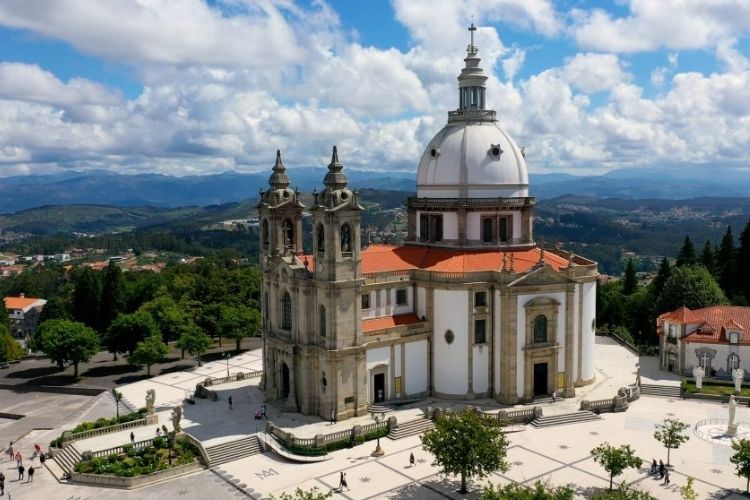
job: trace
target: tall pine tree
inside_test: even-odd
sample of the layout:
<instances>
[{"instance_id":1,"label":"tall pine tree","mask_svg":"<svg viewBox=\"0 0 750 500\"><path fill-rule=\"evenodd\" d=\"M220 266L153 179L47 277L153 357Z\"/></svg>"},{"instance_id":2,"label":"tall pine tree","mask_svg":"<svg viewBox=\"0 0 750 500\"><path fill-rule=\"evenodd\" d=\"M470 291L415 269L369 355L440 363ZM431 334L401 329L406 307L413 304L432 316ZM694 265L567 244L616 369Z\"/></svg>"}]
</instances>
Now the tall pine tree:
<instances>
[{"instance_id":1,"label":"tall pine tree","mask_svg":"<svg viewBox=\"0 0 750 500\"><path fill-rule=\"evenodd\" d=\"M738 270L737 275L739 292L744 294L745 300L750 304L750 219L740 236L739 248L737 254L737 266Z\"/></svg>"},{"instance_id":2,"label":"tall pine tree","mask_svg":"<svg viewBox=\"0 0 750 500\"><path fill-rule=\"evenodd\" d=\"M726 232L721 241L716 257L716 264L719 284L728 297L734 296L737 292L737 253L735 247L731 226L728 226Z\"/></svg>"},{"instance_id":3,"label":"tall pine tree","mask_svg":"<svg viewBox=\"0 0 750 500\"><path fill-rule=\"evenodd\" d=\"M661 262L657 275L654 279L651 284L651 291L654 302L660 296L662 292L667 281L672 273L672 269L666 257L664 257Z\"/></svg>"},{"instance_id":4,"label":"tall pine tree","mask_svg":"<svg viewBox=\"0 0 750 500\"><path fill-rule=\"evenodd\" d=\"M676 262L676 267L681 267L687 265L691 265L696 263L696 259L694 247L688 235L686 235L683 245L679 252Z\"/></svg>"},{"instance_id":5,"label":"tall pine tree","mask_svg":"<svg viewBox=\"0 0 750 500\"><path fill-rule=\"evenodd\" d=\"M714 250L708 238L705 243L699 259L701 264L708 269L716 278L716 270Z\"/></svg>"},{"instance_id":6,"label":"tall pine tree","mask_svg":"<svg viewBox=\"0 0 750 500\"><path fill-rule=\"evenodd\" d=\"M625 295L631 295L636 291L637 287L637 280L635 268L632 258L629 257L624 276L622 292Z\"/></svg>"},{"instance_id":7,"label":"tall pine tree","mask_svg":"<svg viewBox=\"0 0 750 500\"><path fill-rule=\"evenodd\" d=\"M101 282L99 274L87 267L79 270L74 279L74 289L72 297L72 307L73 317L75 320L95 329L99 327L99 310L101 294Z\"/></svg>"},{"instance_id":8,"label":"tall pine tree","mask_svg":"<svg viewBox=\"0 0 750 500\"><path fill-rule=\"evenodd\" d=\"M125 285L123 279L121 268L111 260L105 271L103 281L100 305L100 316L99 332L105 332L110 325L125 308Z\"/></svg>"}]
</instances>

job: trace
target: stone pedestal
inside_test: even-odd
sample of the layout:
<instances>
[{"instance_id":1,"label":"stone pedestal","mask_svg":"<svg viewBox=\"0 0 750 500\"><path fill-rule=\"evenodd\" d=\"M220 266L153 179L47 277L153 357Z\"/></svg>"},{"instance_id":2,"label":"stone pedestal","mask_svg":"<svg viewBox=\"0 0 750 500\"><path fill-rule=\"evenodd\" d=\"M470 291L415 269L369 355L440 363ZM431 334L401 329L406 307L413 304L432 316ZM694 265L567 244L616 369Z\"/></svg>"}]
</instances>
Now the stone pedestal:
<instances>
[{"instance_id":1,"label":"stone pedestal","mask_svg":"<svg viewBox=\"0 0 750 500\"><path fill-rule=\"evenodd\" d=\"M158 423L158 416L155 412L150 414L146 414L145 418L146 422L146 425L157 425Z\"/></svg>"},{"instance_id":2,"label":"stone pedestal","mask_svg":"<svg viewBox=\"0 0 750 500\"><path fill-rule=\"evenodd\" d=\"M737 433L738 423L729 423L725 434L728 436L735 436Z\"/></svg>"}]
</instances>

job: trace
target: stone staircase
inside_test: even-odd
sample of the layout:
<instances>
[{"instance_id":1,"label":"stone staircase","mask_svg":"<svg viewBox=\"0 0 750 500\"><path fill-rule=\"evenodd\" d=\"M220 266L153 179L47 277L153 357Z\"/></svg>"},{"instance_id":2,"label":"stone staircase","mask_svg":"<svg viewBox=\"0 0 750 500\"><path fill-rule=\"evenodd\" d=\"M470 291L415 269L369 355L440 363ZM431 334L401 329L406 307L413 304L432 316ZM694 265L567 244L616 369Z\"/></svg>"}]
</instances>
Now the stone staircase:
<instances>
[{"instance_id":1,"label":"stone staircase","mask_svg":"<svg viewBox=\"0 0 750 500\"><path fill-rule=\"evenodd\" d=\"M372 404L368 406L368 413L387 413L395 410L394 406L386 404Z\"/></svg>"},{"instance_id":2,"label":"stone staircase","mask_svg":"<svg viewBox=\"0 0 750 500\"><path fill-rule=\"evenodd\" d=\"M395 440L407 437L421 434L426 431L433 429L435 426L433 420L422 417L411 421L399 423L396 428L391 430L387 436L391 439Z\"/></svg>"},{"instance_id":3,"label":"stone staircase","mask_svg":"<svg viewBox=\"0 0 750 500\"><path fill-rule=\"evenodd\" d=\"M261 453L261 447L256 435L251 436L205 448L206 453L209 461L208 467L212 467L253 455Z\"/></svg>"},{"instance_id":4,"label":"stone staircase","mask_svg":"<svg viewBox=\"0 0 750 500\"><path fill-rule=\"evenodd\" d=\"M652 384L641 384L641 395L656 396L668 397L673 398L681 398L680 386Z\"/></svg>"},{"instance_id":5,"label":"stone staircase","mask_svg":"<svg viewBox=\"0 0 750 500\"><path fill-rule=\"evenodd\" d=\"M81 454L75 446L75 445L71 443L61 450L57 452L51 460L61 468L63 472L69 474L73 472L76 464L82 460Z\"/></svg>"},{"instance_id":6,"label":"stone staircase","mask_svg":"<svg viewBox=\"0 0 750 500\"><path fill-rule=\"evenodd\" d=\"M600 416L589 411L585 410L572 413L553 415L538 417L531 421L532 426L539 428L554 426L574 424L592 421L601 419Z\"/></svg>"}]
</instances>

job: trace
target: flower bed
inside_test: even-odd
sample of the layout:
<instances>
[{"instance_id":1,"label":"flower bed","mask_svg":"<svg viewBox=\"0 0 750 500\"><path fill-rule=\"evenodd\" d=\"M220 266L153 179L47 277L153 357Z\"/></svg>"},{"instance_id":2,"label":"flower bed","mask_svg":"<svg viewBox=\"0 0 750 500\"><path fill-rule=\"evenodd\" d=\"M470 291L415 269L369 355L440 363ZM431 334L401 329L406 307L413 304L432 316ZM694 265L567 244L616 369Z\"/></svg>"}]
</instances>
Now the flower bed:
<instances>
[{"instance_id":1,"label":"flower bed","mask_svg":"<svg viewBox=\"0 0 750 500\"><path fill-rule=\"evenodd\" d=\"M50 447L54 447L61 448L64 441L63 435L67 432L69 432L74 435L97 429L116 425L130 422L144 418L147 412L146 408L142 408L135 412L123 415L109 419L105 418L100 418L94 421L83 422L70 431L66 431L56 439L50 442Z\"/></svg>"},{"instance_id":2,"label":"flower bed","mask_svg":"<svg viewBox=\"0 0 750 500\"><path fill-rule=\"evenodd\" d=\"M126 451L120 454L111 454L105 457L95 457L90 460L79 462L75 468L75 472L84 474L105 475L111 475L119 477L131 477L145 475L170 468L169 461L169 441L162 437L153 439L153 446L137 449L129 445L122 448ZM200 452L194 444L184 437L178 437L175 441L173 450L172 467L195 463L200 456Z\"/></svg>"},{"instance_id":3,"label":"flower bed","mask_svg":"<svg viewBox=\"0 0 750 500\"><path fill-rule=\"evenodd\" d=\"M734 384L730 382L708 381L704 379L702 386L701 394L728 395L734 394ZM696 388L694 380L686 380L682 382L684 390L689 393L696 393L700 392ZM750 386L743 384L741 388L741 396L750 396Z\"/></svg>"}]
</instances>

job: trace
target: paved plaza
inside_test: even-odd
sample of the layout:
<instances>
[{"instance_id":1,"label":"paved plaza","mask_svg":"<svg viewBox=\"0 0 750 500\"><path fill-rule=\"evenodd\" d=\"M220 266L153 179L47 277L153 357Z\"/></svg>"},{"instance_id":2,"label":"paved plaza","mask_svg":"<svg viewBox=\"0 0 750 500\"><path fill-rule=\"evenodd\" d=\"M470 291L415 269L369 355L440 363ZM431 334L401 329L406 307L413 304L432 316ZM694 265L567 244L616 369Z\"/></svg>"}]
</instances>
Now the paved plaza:
<instances>
[{"instance_id":1,"label":"paved plaza","mask_svg":"<svg viewBox=\"0 0 750 500\"><path fill-rule=\"evenodd\" d=\"M336 492L334 497L353 499L440 499L477 498L477 493L458 495L459 479L441 476L433 463L433 457L422 450L417 436L397 440L381 439L386 456L371 458L374 442L328 454L328 460L305 464L288 462L272 452L251 456L185 477L131 491L88 487L60 482L46 469L38 469L33 483L18 482L13 462L3 456L0 466L7 478L6 489L11 499L51 499L208 498L215 500L234 498L264 498L300 487L328 490L338 487L340 472L346 472L350 491ZM581 497L608 485L608 475L591 457L589 451L599 443L630 444L645 461L642 471L630 470L617 479L650 492L659 499L680 498L679 488L693 475L699 498L740 498L730 490L743 491L746 481L736 476L729 460L732 448L699 438L691 428L691 440L672 453L672 484L667 487L646 473L652 458L666 460L666 451L653 438L654 424L671 415L693 425L704 419L727 419L727 405L644 396L623 413L605 414L599 421L538 429L528 426L516 426L509 435L508 473L494 474L485 480L500 484L513 481L529 485L539 479L554 484L572 483ZM110 395L92 397L1 391L4 412L28 415L20 420L0 420L0 437L3 448L12 439L29 458L35 442L46 443L78 422L115 414ZM198 400L197 404L184 406L183 428L208 446L252 434L266 423L253 420L253 411L264 402L257 378L213 387L219 392L219 401ZM261 369L260 351L250 351L229 359L207 363L190 371L169 373L120 387L130 408L143 407L146 390L156 390L156 406L160 422L169 425L170 411L205 377L222 377L228 373ZM610 399L618 388L635 381L637 357L607 338L597 338L597 383L578 391L577 398L544 405L544 415L577 411L581 399ZM287 413L268 405L269 420L303 437L351 428L355 423L371 422L368 416L331 425L315 417ZM455 401L449 402L431 399L390 413L403 422L418 417L425 406L458 407L469 404L491 411L502 408L491 400ZM76 442L78 450L97 450L128 443L130 430ZM643 381L677 384L677 377L656 371L653 358L640 361ZM154 437L155 425L133 429L137 440ZM737 408L737 421L750 423L750 408ZM409 467L409 453L416 456L416 466ZM226 396L233 395L233 409L229 409ZM470 485L475 492L481 489L481 481Z\"/></svg>"}]
</instances>

